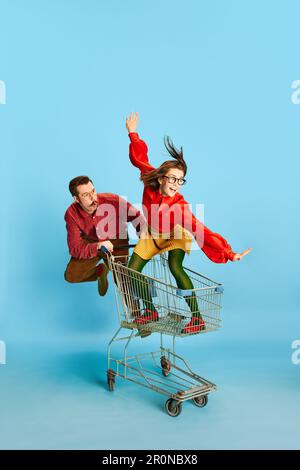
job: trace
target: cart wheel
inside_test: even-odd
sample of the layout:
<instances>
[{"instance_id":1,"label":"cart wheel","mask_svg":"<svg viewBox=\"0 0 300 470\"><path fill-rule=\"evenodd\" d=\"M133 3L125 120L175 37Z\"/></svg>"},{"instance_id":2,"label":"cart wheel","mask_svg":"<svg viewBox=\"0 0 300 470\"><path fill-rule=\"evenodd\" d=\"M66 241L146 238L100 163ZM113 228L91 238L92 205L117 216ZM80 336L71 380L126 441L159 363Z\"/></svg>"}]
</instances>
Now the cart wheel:
<instances>
[{"instance_id":1,"label":"cart wheel","mask_svg":"<svg viewBox=\"0 0 300 470\"><path fill-rule=\"evenodd\" d=\"M206 406L206 405L208 401L208 396L206 395L201 395L203 396L199 396L192 399L194 403L197 407L202 407Z\"/></svg>"},{"instance_id":2,"label":"cart wheel","mask_svg":"<svg viewBox=\"0 0 300 470\"><path fill-rule=\"evenodd\" d=\"M170 416L175 417L179 416L182 410L182 403L171 398L166 401L165 406L166 411Z\"/></svg>"},{"instance_id":3,"label":"cart wheel","mask_svg":"<svg viewBox=\"0 0 300 470\"><path fill-rule=\"evenodd\" d=\"M161 359L162 374L166 377L170 374L171 370L171 364L169 360L164 356L162 356Z\"/></svg>"},{"instance_id":4,"label":"cart wheel","mask_svg":"<svg viewBox=\"0 0 300 470\"><path fill-rule=\"evenodd\" d=\"M113 370L109 369L107 372L107 382L109 391L114 391L115 385L115 372Z\"/></svg>"}]
</instances>

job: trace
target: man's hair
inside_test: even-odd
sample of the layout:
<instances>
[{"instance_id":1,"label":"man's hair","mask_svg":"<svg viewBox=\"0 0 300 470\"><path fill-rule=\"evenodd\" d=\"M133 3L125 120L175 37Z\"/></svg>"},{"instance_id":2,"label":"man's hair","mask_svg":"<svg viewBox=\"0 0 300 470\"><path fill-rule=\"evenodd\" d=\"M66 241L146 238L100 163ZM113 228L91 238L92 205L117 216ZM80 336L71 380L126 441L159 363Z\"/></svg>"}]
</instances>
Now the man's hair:
<instances>
[{"instance_id":1,"label":"man's hair","mask_svg":"<svg viewBox=\"0 0 300 470\"><path fill-rule=\"evenodd\" d=\"M69 190L72 196L78 196L77 187L80 185L87 184L90 182L93 184L92 180L87 176L77 176L70 181L69 186Z\"/></svg>"}]
</instances>

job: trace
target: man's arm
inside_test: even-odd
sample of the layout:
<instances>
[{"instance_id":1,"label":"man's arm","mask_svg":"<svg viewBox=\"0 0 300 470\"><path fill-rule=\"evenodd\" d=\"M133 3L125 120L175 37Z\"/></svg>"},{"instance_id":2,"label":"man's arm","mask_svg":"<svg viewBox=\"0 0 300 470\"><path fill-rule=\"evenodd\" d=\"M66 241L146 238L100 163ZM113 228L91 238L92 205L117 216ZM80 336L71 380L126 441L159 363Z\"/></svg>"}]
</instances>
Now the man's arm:
<instances>
[{"instance_id":1,"label":"man's arm","mask_svg":"<svg viewBox=\"0 0 300 470\"><path fill-rule=\"evenodd\" d=\"M98 255L98 250L102 247L100 246L104 246L110 251L112 251L112 246L111 242L107 241L101 242L103 241L92 243L86 243L82 240L80 228L74 220L69 214L66 214L65 217L67 233L67 239L69 250L71 256L77 259L90 259Z\"/></svg>"}]
</instances>

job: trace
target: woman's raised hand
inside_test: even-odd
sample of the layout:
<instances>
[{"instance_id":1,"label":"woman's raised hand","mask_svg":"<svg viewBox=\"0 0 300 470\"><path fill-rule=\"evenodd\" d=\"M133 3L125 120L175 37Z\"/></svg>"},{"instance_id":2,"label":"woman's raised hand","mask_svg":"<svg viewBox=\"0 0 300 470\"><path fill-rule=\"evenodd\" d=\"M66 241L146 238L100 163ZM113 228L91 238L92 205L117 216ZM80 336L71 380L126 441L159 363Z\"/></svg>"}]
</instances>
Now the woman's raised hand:
<instances>
[{"instance_id":1,"label":"woman's raised hand","mask_svg":"<svg viewBox=\"0 0 300 470\"><path fill-rule=\"evenodd\" d=\"M133 111L128 118L127 116L126 119L126 127L128 131L128 133L135 132L138 124L139 117L138 112L133 113Z\"/></svg>"},{"instance_id":2,"label":"woman's raised hand","mask_svg":"<svg viewBox=\"0 0 300 470\"><path fill-rule=\"evenodd\" d=\"M252 248L249 248L247 249L241 253L236 253L234 256L233 261L237 261L241 259L245 256L252 251Z\"/></svg>"}]
</instances>

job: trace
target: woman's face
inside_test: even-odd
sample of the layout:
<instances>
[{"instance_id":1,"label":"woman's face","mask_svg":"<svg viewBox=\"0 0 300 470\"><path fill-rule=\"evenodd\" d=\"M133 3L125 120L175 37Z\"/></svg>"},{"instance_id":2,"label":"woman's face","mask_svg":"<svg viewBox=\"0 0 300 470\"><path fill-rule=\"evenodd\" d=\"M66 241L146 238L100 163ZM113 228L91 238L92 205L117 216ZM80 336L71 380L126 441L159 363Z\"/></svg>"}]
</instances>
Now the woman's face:
<instances>
[{"instance_id":1,"label":"woman's face","mask_svg":"<svg viewBox=\"0 0 300 470\"><path fill-rule=\"evenodd\" d=\"M160 193L164 196L173 197L180 190L181 186L180 184L179 186L178 180L183 180L184 178L184 172L181 170L177 168L171 168L164 176L159 178L158 180L160 185ZM174 178L173 180L171 179Z\"/></svg>"}]
</instances>

